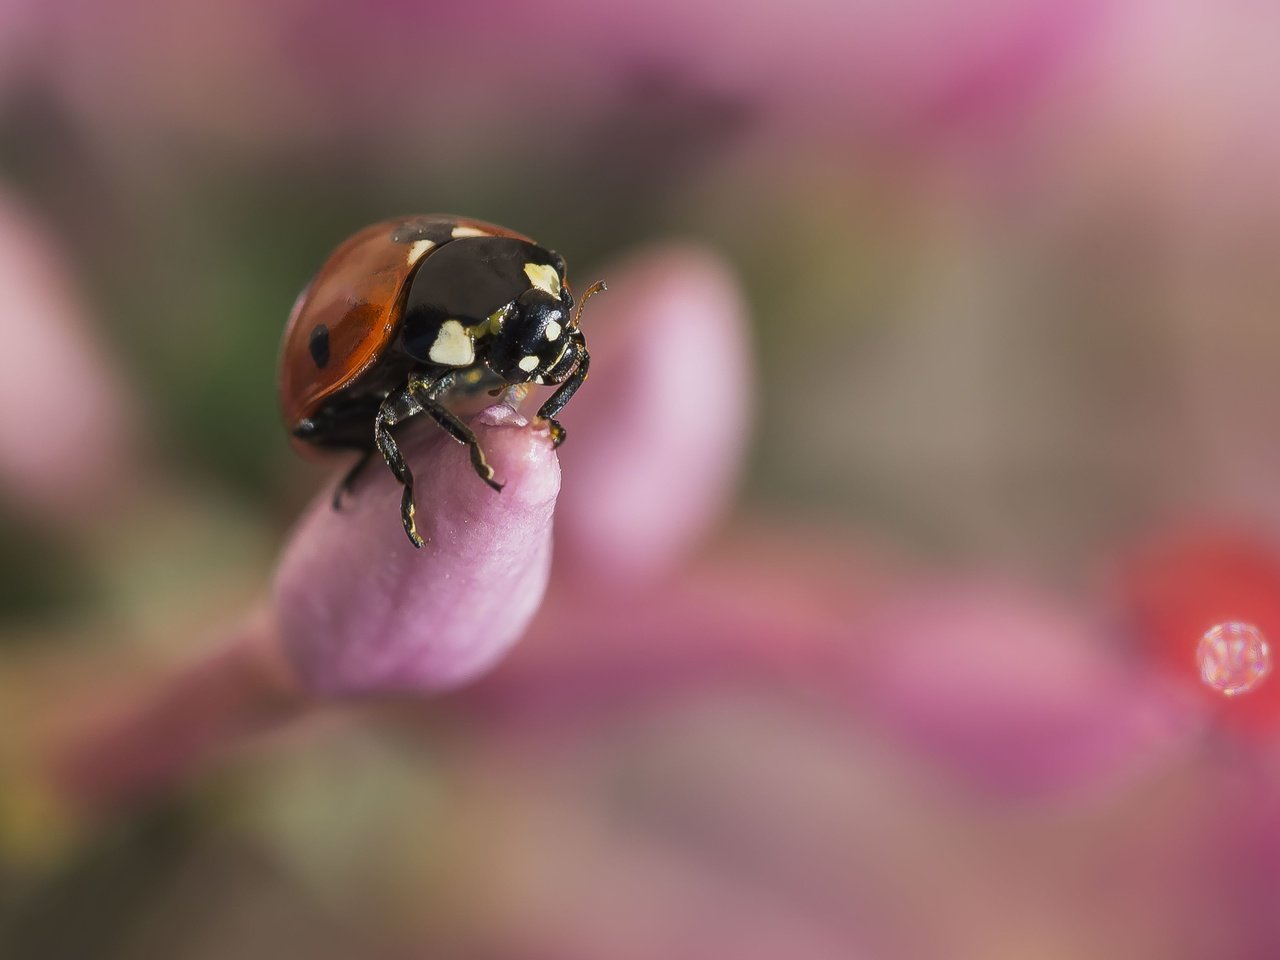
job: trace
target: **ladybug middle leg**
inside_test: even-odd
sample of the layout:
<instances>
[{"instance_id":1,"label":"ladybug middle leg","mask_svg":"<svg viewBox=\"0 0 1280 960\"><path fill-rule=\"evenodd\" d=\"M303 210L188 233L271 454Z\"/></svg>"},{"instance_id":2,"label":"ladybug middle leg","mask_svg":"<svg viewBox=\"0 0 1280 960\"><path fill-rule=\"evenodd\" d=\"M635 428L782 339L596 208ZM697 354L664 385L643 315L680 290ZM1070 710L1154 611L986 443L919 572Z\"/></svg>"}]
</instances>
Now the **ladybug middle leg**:
<instances>
[{"instance_id":1,"label":"ladybug middle leg","mask_svg":"<svg viewBox=\"0 0 1280 960\"><path fill-rule=\"evenodd\" d=\"M435 380L414 375L404 389L390 395L382 403L375 418L375 447L403 486L401 508L402 521L406 534L415 547L421 548L424 543L416 528L414 494L414 477L390 430L392 426L425 412L459 442L468 445L473 469L493 489L500 491L503 485L493 479L493 471L486 460L477 438L467 425L441 404L438 397L453 386L454 374L450 373Z\"/></svg>"},{"instance_id":2,"label":"ladybug middle leg","mask_svg":"<svg viewBox=\"0 0 1280 960\"><path fill-rule=\"evenodd\" d=\"M457 441L468 446L473 468L483 481L496 491L502 491L503 484L495 481L493 468L488 464L483 451L474 433L460 418L441 404L438 398L452 386L455 374L450 373L436 380L415 377L410 380L406 389L411 398L447 432Z\"/></svg>"}]
</instances>

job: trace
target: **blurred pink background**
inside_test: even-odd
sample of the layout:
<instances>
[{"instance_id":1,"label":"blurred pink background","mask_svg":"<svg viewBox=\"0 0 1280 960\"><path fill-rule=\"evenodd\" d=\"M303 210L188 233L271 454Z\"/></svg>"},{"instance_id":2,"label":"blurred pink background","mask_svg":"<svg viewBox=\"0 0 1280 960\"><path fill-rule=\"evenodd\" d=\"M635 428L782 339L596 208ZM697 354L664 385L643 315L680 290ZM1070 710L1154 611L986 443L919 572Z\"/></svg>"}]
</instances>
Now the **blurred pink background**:
<instances>
[{"instance_id":1,"label":"blurred pink background","mask_svg":"<svg viewBox=\"0 0 1280 960\"><path fill-rule=\"evenodd\" d=\"M1230 702L1197 687L1194 645L1217 618L1249 620L1280 637L1280 377L1280 112L1279 9L1262 3L1126 0L745 4L490 3L0 0L0 955L26 958L399 957L518 958L1268 958L1280 955L1271 894L1280 875L1276 756L1280 682ZM334 244L362 225L399 212L452 211L509 225L564 252L580 286L649 245L673 240L716 257L750 317L749 452L715 480L722 502L656 561L619 543L617 582L576 590L577 529L592 528L589 448L565 447L565 552L546 609L510 661L472 690L429 702L334 709L224 750L173 787L106 809L59 794L47 772L64 732L209 649L264 595L291 523L328 474L292 456L275 410L275 351L292 300Z\"/></svg>"}]
</instances>

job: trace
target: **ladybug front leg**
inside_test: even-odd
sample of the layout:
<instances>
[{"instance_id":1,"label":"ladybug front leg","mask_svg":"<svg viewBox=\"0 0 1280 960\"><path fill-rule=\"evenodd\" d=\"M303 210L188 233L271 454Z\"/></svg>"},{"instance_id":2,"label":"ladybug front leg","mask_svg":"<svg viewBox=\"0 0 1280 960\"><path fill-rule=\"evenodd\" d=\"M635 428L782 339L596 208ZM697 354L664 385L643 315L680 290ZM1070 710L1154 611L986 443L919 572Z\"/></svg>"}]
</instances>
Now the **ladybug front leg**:
<instances>
[{"instance_id":1,"label":"ladybug front leg","mask_svg":"<svg viewBox=\"0 0 1280 960\"><path fill-rule=\"evenodd\" d=\"M407 390L412 399L446 431L457 441L468 446L473 468L483 481L496 491L501 491L504 485L494 480L494 472L488 463L476 436L466 424L439 402L437 395L450 387L453 381L453 374L449 374L437 381L415 378L410 380Z\"/></svg>"},{"instance_id":2,"label":"ladybug front leg","mask_svg":"<svg viewBox=\"0 0 1280 960\"><path fill-rule=\"evenodd\" d=\"M555 417L567 404L588 376L590 359L583 334L579 331L574 331L573 338L580 358L573 372L542 406L536 415L549 422L553 444L558 447L565 439L566 431Z\"/></svg>"},{"instance_id":3,"label":"ladybug front leg","mask_svg":"<svg viewBox=\"0 0 1280 960\"><path fill-rule=\"evenodd\" d=\"M375 445L390 469L403 486L401 508L402 521L405 531L415 548L420 548L425 544L416 529L413 489L414 479L411 471L390 431L390 427L401 420L405 397L403 392L398 395L393 394L382 403L375 419Z\"/></svg>"}]
</instances>

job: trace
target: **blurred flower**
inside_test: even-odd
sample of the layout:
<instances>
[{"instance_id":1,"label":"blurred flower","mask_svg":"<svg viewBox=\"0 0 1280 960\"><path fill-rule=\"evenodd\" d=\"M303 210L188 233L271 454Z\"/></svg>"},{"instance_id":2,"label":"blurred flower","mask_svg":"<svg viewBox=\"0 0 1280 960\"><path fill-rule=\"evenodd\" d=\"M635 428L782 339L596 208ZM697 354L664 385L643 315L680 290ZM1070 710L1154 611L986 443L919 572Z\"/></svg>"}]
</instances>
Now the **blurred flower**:
<instances>
[{"instance_id":1,"label":"blurred flower","mask_svg":"<svg viewBox=\"0 0 1280 960\"><path fill-rule=\"evenodd\" d=\"M592 401L573 418L574 443L561 449L570 476L569 502L557 514L556 576L580 590L593 580L592 590L627 592L672 570L727 513L750 428L752 409L746 305L733 270L716 255L694 245L669 244L638 253L606 272L610 293L593 302L584 322L592 328Z\"/></svg>"},{"instance_id":2,"label":"blurred flower","mask_svg":"<svg viewBox=\"0 0 1280 960\"><path fill-rule=\"evenodd\" d=\"M0 106L5 105L9 84L14 76L30 63L39 5L31 0L5 0L0 5Z\"/></svg>"},{"instance_id":3,"label":"blurred flower","mask_svg":"<svg viewBox=\"0 0 1280 960\"><path fill-rule=\"evenodd\" d=\"M327 144L367 150L369 138L397 130L396 143L435 147L446 129L456 152L459 141L554 151L586 121L622 106L653 76L665 77L689 99L742 105L776 129L847 140L874 131L920 132L1020 114L1046 83L1071 68L1110 6L1102 1L1022 0L950 7L924 2L883 6L810 0L784 11L767 5L606 5L560 0L534 8L511 2L477 8L431 3L222 4L215 17L201 4L130 1L106 11L91 2L42 9L49 55L39 64L79 117L105 142L127 150L162 140L181 147L205 143L235 150ZM521 81L532 76L539 92L537 105L518 94ZM446 84L442 78L464 75L467 84Z\"/></svg>"},{"instance_id":4,"label":"blurred flower","mask_svg":"<svg viewBox=\"0 0 1280 960\"><path fill-rule=\"evenodd\" d=\"M868 652L857 682L859 697L888 729L963 777L1010 795L1057 800L1071 799L1078 790L1131 785L1179 756L1202 728L1203 718L1149 662L1132 663L1119 656L1102 616L995 580L935 585L916 584L862 627Z\"/></svg>"},{"instance_id":5,"label":"blurred flower","mask_svg":"<svg viewBox=\"0 0 1280 960\"><path fill-rule=\"evenodd\" d=\"M72 525L85 519L121 491L136 456L134 401L98 342L51 242L13 199L0 192L0 288L6 292L0 314L0 335L7 347L0 351L0 408L9 412L0 419L0 488L22 506L38 510L54 525Z\"/></svg>"}]
</instances>

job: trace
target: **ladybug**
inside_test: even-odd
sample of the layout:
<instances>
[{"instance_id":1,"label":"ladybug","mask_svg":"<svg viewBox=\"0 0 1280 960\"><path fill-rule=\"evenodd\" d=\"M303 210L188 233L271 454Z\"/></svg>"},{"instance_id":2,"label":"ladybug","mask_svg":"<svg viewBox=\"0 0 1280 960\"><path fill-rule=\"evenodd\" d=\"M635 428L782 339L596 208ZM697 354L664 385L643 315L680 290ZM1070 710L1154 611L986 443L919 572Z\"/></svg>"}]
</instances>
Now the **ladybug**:
<instances>
[{"instance_id":1,"label":"ladybug","mask_svg":"<svg viewBox=\"0 0 1280 960\"><path fill-rule=\"evenodd\" d=\"M552 439L558 447L566 433L555 417L587 378L590 358L579 324L582 303L605 284L592 284L576 307L562 257L519 233L481 221L446 215L424 215L393 219L369 226L347 239L332 254L295 303L284 336L279 375L280 400L286 424L300 449L355 449L362 454L335 491L334 508L376 450L403 486L401 513L404 530L416 548L424 546L415 526L412 474L397 445L392 427L425 413L457 441L468 446L474 471L495 491L502 490L473 432L443 401L451 395L485 389L493 393L526 384L559 384L537 413L549 421Z\"/></svg>"}]
</instances>

